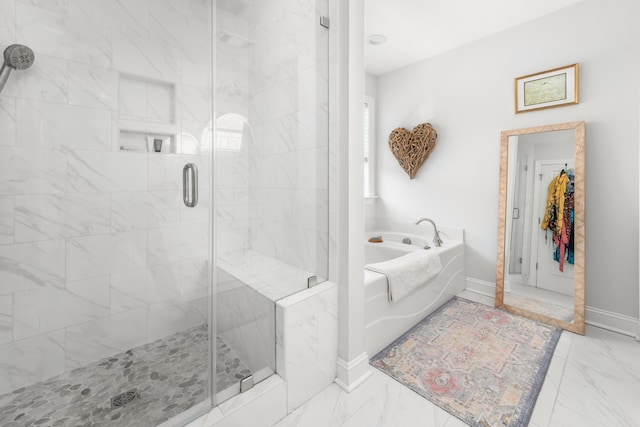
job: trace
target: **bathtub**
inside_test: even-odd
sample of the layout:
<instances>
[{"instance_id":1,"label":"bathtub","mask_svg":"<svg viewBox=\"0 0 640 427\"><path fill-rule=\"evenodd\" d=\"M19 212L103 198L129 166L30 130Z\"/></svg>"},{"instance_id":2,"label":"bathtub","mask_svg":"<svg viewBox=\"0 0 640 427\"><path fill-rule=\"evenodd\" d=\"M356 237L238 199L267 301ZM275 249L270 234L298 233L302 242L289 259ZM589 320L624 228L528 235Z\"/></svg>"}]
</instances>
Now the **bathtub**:
<instances>
[{"instance_id":1,"label":"bathtub","mask_svg":"<svg viewBox=\"0 0 640 427\"><path fill-rule=\"evenodd\" d=\"M425 285L412 291L409 295L394 303L388 302L388 288L386 276L366 269L364 271L365 315L365 349L371 358L416 324L463 290L465 286L464 257L464 245L462 240L452 240L443 238L444 242L441 247L435 247L430 241L431 250L439 254L442 265L442 271ZM382 231L369 231L366 236L382 236L384 241L380 243L365 242L365 264L374 263L396 258L414 250L422 250L427 241L419 236ZM407 237L411 239L412 244L405 244L401 241Z\"/></svg>"}]
</instances>

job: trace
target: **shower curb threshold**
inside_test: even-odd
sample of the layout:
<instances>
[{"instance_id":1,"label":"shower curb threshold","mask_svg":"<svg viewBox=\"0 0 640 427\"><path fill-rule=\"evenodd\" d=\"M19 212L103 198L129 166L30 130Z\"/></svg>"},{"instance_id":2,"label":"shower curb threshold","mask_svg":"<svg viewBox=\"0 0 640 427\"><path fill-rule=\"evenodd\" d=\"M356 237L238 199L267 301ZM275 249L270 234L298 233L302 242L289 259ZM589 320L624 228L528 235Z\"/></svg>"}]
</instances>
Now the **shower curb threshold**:
<instances>
[{"instance_id":1,"label":"shower curb threshold","mask_svg":"<svg viewBox=\"0 0 640 427\"><path fill-rule=\"evenodd\" d=\"M258 383L248 391L233 397L212 409L206 414L189 423L186 427L213 427L228 419L244 420L249 418L256 421L251 426L261 427L268 427L286 416L286 395L285 382L278 374L273 374L268 378Z\"/></svg>"}]
</instances>

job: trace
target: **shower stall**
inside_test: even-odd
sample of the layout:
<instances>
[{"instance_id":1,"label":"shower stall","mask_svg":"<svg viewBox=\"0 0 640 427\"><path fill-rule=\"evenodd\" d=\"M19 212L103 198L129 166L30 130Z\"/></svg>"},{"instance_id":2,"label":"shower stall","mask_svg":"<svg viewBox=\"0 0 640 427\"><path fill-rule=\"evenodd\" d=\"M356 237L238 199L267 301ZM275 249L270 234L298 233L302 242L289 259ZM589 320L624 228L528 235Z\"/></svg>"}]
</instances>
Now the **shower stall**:
<instances>
[{"instance_id":1,"label":"shower stall","mask_svg":"<svg viewBox=\"0 0 640 427\"><path fill-rule=\"evenodd\" d=\"M0 95L0 425L113 426L181 425L278 372L276 331L278 301L325 280L328 273L328 103L329 33L327 29L328 0L130 0L0 0L0 48L5 54Z\"/></svg>"}]
</instances>

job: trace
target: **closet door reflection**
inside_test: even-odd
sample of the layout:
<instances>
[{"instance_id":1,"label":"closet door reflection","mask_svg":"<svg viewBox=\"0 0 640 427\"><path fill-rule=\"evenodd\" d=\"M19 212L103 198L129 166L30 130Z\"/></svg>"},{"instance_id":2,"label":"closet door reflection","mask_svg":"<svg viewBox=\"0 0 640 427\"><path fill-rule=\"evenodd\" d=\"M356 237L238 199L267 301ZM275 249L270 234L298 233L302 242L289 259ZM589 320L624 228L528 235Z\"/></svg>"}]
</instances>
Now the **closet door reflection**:
<instances>
[{"instance_id":1,"label":"closet door reflection","mask_svg":"<svg viewBox=\"0 0 640 427\"><path fill-rule=\"evenodd\" d=\"M584 331L584 225L583 221L584 195L584 122L577 122L502 132L499 229L496 294L496 306L580 333Z\"/></svg>"}]
</instances>

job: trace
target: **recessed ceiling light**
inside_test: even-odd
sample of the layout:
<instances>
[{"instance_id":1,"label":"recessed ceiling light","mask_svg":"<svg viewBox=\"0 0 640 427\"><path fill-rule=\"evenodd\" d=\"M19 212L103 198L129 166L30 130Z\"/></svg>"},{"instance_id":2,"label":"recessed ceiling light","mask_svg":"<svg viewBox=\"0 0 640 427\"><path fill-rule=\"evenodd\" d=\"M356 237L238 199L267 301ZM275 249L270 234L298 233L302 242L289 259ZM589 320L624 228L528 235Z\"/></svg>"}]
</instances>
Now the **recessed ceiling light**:
<instances>
[{"instance_id":1,"label":"recessed ceiling light","mask_svg":"<svg viewBox=\"0 0 640 427\"><path fill-rule=\"evenodd\" d=\"M367 37L367 39L368 43L372 45L380 45L384 44L387 40L386 36L385 36L381 34L373 34Z\"/></svg>"}]
</instances>

